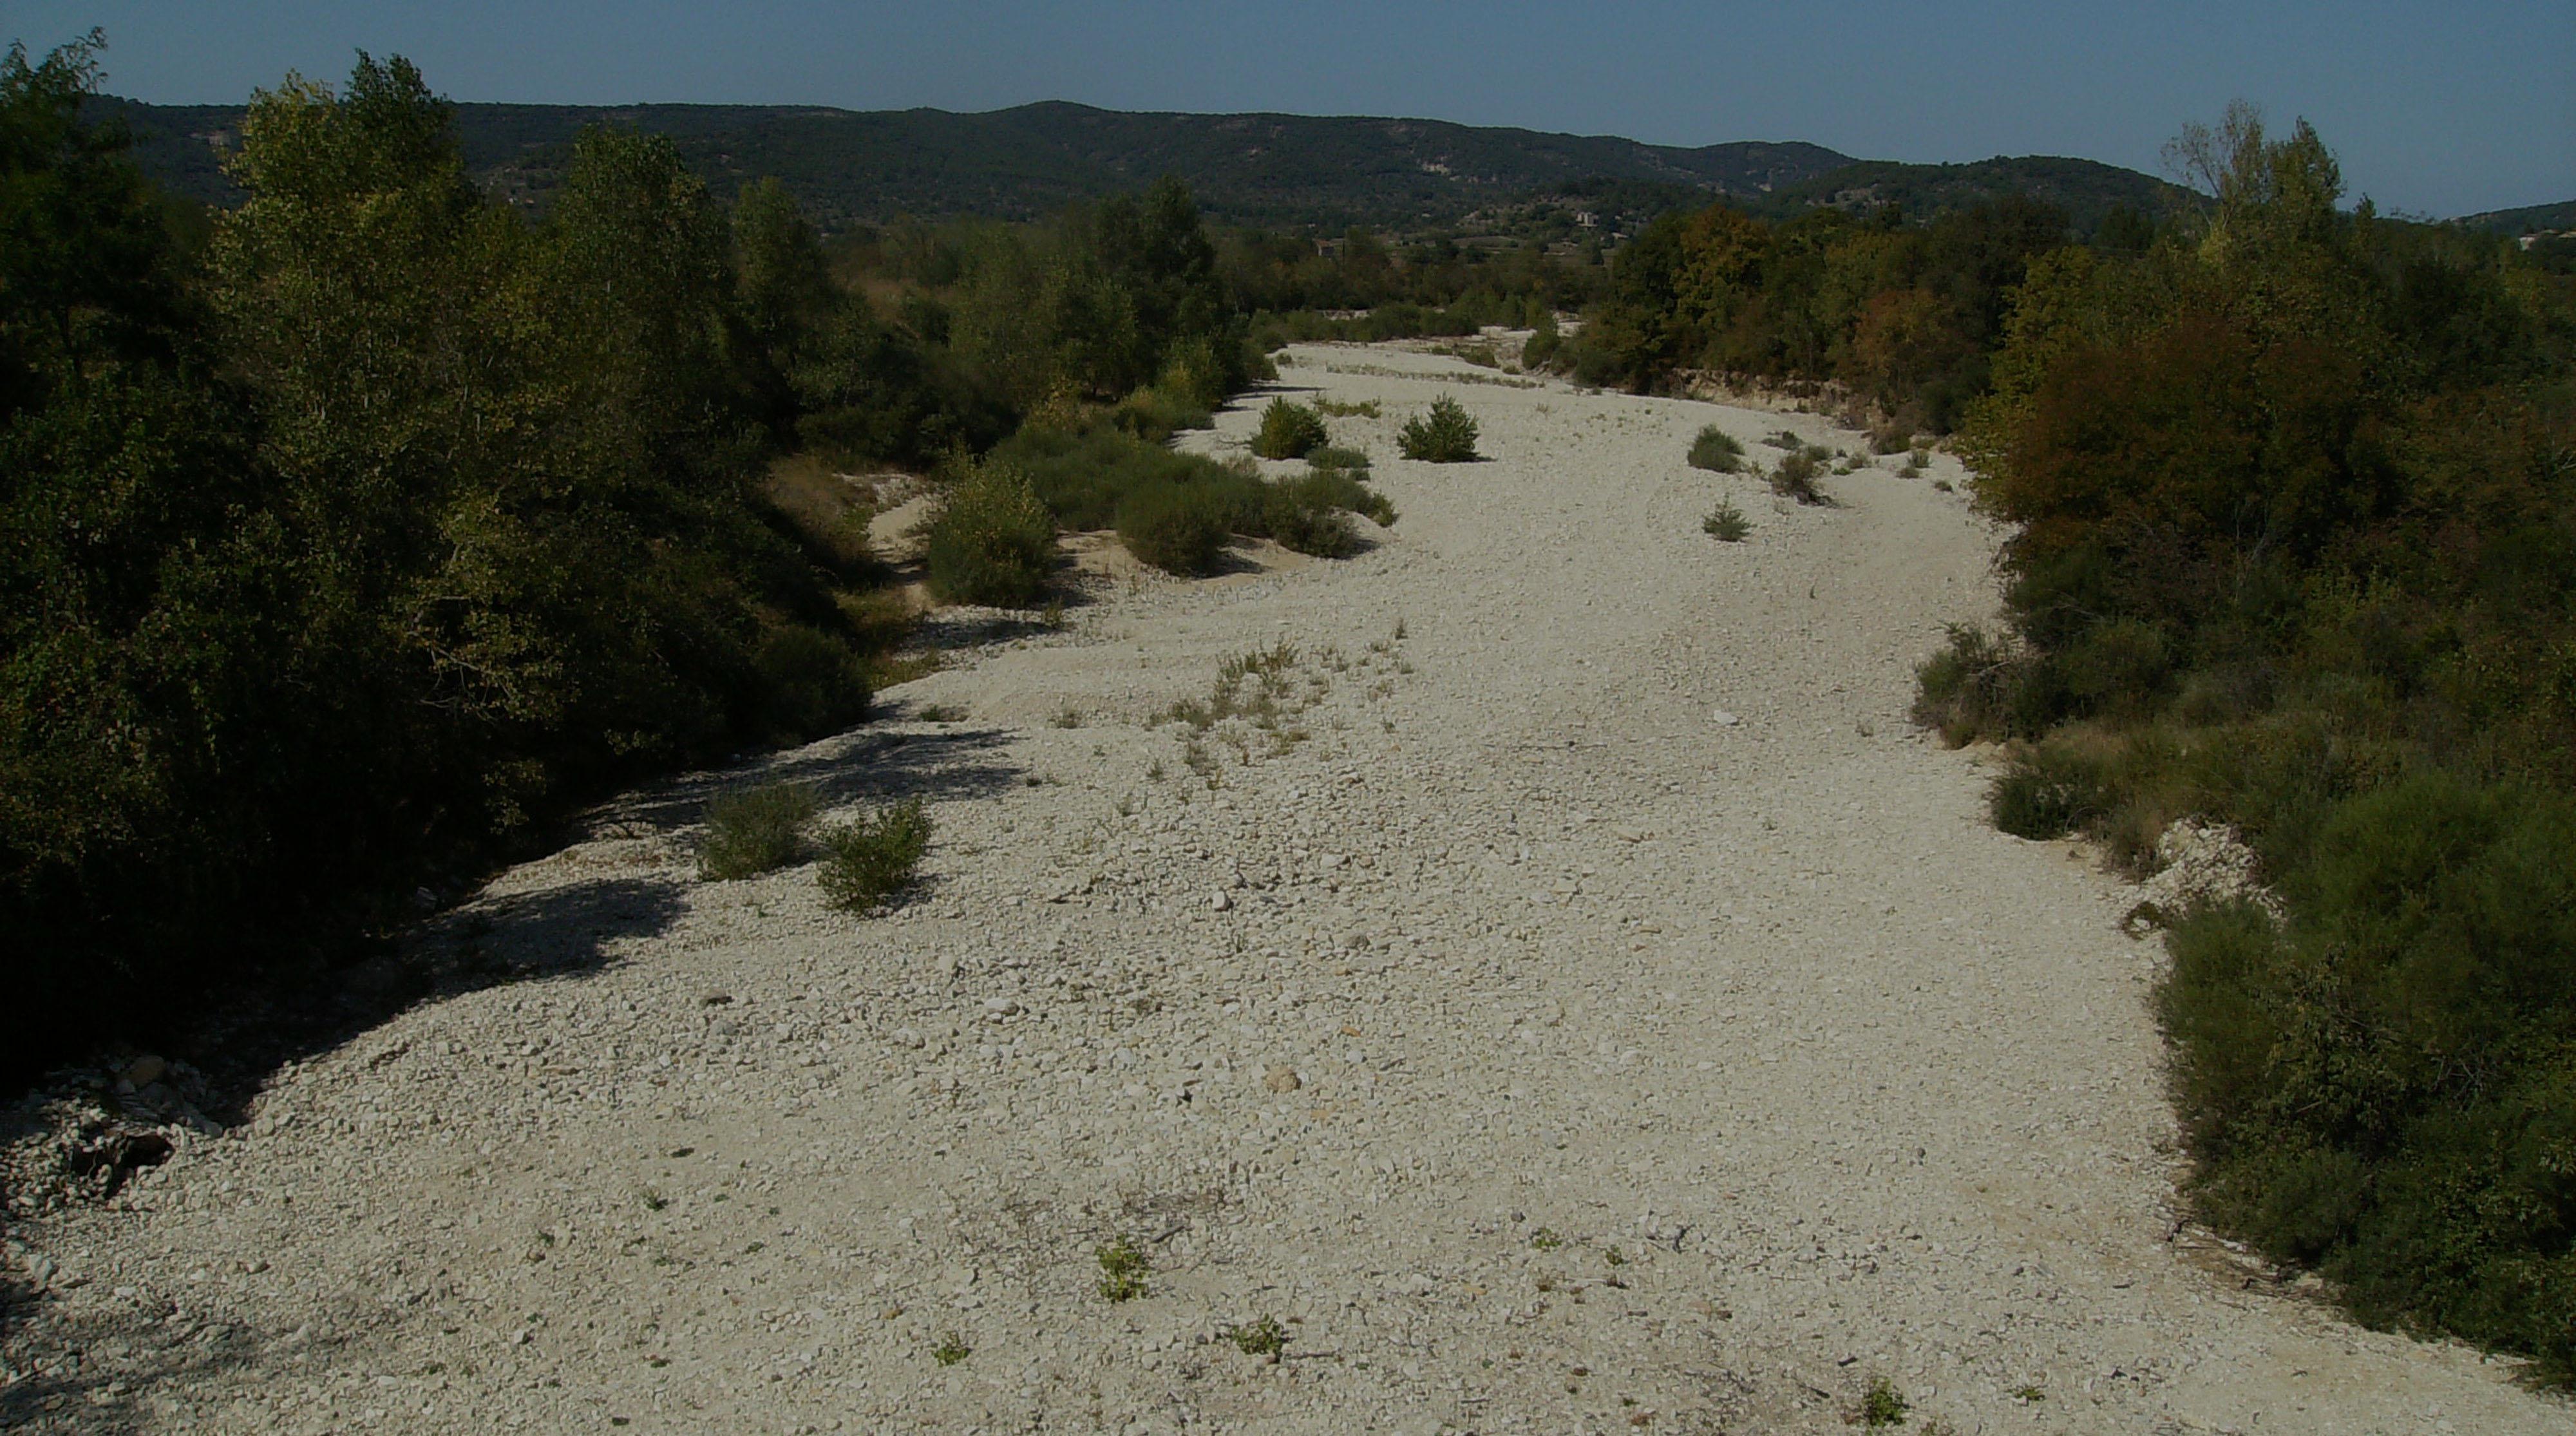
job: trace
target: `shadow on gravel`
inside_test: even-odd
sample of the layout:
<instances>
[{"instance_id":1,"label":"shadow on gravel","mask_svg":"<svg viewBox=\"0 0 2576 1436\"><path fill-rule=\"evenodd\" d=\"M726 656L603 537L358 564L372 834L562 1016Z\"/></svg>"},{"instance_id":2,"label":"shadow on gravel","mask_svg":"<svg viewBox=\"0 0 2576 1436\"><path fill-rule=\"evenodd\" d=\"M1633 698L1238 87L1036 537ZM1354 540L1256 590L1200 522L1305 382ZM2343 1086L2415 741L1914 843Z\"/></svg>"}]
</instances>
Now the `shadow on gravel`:
<instances>
[{"instance_id":1,"label":"shadow on gravel","mask_svg":"<svg viewBox=\"0 0 2576 1436\"><path fill-rule=\"evenodd\" d=\"M360 961L315 983L285 988L251 1009L218 1017L185 1050L208 1077L211 1099L202 1110L215 1122L228 1127L244 1120L249 1101L279 1067L334 1049L415 1005L509 983L581 976L604 966L611 944L666 932L686 906L683 885L661 877L604 877L519 896L472 904L425 924L405 940L380 943Z\"/></svg>"},{"instance_id":2,"label":"shadow on gravel","mask_svg":"<svg viewBox=\"0 0 2576 1436\"><path fill-rule=\"evenodd\" d=\"M809 785L826 808L860 802L881 803L917 796L931 802L989 797L1022 781L1023 768L999 756L1012 740L1011 730L960 725L929 733L865 731L778 756L755 768L703 776L622 801L599 827L612 835L638 836L642 830L669 834L700 822L707 801L732 789L782 782ZM918 721L918 714L908 710L898 716Z\"/></svg>"},{"instance_id":3,"label":"shadow on gravel","mask_svg":"<svg viewBox=\"0 0 2576 1436\"><path fill-rule=\"evenodd\" d=\"M0 1352L6 1352L13 1368L42 1356L46 1370L23 1369L18 1380L0 1391L0 1431L39 1431L111 1436L177 1428L146 1405L156 1386L195 1373L248 1369L274 1344L230 1325L172 1331L168 1306L74 1316L65 1313L50 1293L35 1292L13 1278L0 1293ZM88 1354L104 1350L122 1353L113 1363L91 1359Z\"/></svg>"}]
</instances>

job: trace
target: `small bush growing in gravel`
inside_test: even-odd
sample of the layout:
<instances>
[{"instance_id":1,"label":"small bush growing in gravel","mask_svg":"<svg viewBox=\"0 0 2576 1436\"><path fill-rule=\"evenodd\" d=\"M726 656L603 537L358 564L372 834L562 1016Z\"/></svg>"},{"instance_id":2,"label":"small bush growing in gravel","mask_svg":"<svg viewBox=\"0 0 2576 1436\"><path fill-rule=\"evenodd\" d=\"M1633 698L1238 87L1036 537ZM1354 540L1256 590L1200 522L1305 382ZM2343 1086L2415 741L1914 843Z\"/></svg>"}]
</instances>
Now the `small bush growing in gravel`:
<instances>
[{"instance_id":1,"label":"small bush growing in gravel","mask_svg":"<svg viewBox=\"0 0 2576 1436\"><path fill-rule=\"evenodd\" d=\"M1434 399L1427 413L1408 420L1399 433L1399 449L1407 459L1439 463L1474 461L1479 457L1475 447L1479 432L1478 424L1452 396L1442 395Z\"/></svg>"},{"instance_id":2,"label":"small bush growing in gravel","mask_svg":"<svg viewBox=\"0 0 2576 1436\"><path fill-rule=\"evenodd\" d=\"M1307 474L1280 481L1275 488L1292 496L1296 502L1307 506L1339 508L1364 515L1381 527L1393 527L1399 515L1390 500L1364 484L1365 470L1316 467Z\"/></svg>"},{"instance_id":3,"label":"small bush growing in gravel","mask_svg":"<svg viewBox=\"0 0 2576 1436\"><path fill-rule=\"evenodd\" d=\"M1287 1343L1287 1333L1281 1323L1273 1316L1265 1316L1252 1323L1229 1325L1220 1332L1222 1338L1231 1342L1246 1355L1262 1357L1275 1364L1280 1360Z\"/></svg>"},{"instance_id":4,"label":"small bush growing in gravel","mask_svg":"<svg viewBox=\"0 0 2576 1436\"><path fill-rule=\"evenodd\" d=\"M1315 557L1346 558L1359 551L1360 542L1347 514L1336 506L1314 501L1284 485L1271 490L1271 504L1264 523L1273 539L1288 549Z\"/></svg>"},{"instance_id":5,"label":"small bush growing in gravel","mask_svg":"<svg viewBox=\"0 0 2576 1436\"><path fill-rule=\"evenodd\" d=\"M1259 428L1252 442L1253 453L1268 459L1292 459L1304 457L1327 443L1328 437L1322 416L1314 409L1290 401L1284 398L1276 398L1265 408Z\"/></svg>"},{"instance_id":6,"label":"small bush growing in gravel","mask_svg":"<svg viewBox=\"0 0 2576 1436\"><path fill-rule=\"evenodd\" d=\"M1701 430L1688 451L1688 463L1695 468L1722 473L1735 473L1741 470L1745 452L1742 443L1715 425L1708 425Z\"/></svg>"},{"instance_id":7,"label":"small bush growing in gravel","mask_svg":"<svg viewBox=\"0 0 2576 1436\"><path fill-rule=\"evenodd\" d=\"M987 463L979 466L956 487L925 533L924 556L927 581L933 593L945 601L1009 607L1031 606L1044 595L1055 548L1055 524L1025 475L1015 468Z\"/></svg>"},{"instance_id":8,"label":"small bush growing in gravel","mask_svg":"<svg viewBox=\"0 0 2576 1436\"><path fill-rule=\"evenodd\" d=\"M1800 450L1805 446L1805 441L1793 432L1783 429L1765 437L1762 442L1767 446L1793 452Z\"/></svg>"},{"instance_id":9,"label":"small bush growing in gravel","mask_svg":"<svg viewBox=\"0 0 2576 1436\"><path fill-rule=\"evenodd\" d=\"M961 1363L972 1354L972 1349L957 1332L946 1333L930 1354L939 1366L946 1367Z\"/></svg>"},{"instance_id":10,"label":"small bush growing in gravel","mask_svg":"<svg viewBox=\"0 0 2576 1436\"><path fill-rule=\"evenodd\" d=\"M930 841L932 824L921 799L916 797L889 806L827 830L821 838L827 854L819 879L828 900L843 911L863 912L873 908L910 884Z\"/></svg>"},{"instance_id":11,"label":"small bush growing in gravel","mask_svg":"<svg viewBox=\"0 0 2576 1436\"><path fill-rule=\"evenodd\" d=\"M1875 1430L1902 1424L1907 1420L1910 1405L1885 1376L1872 1377L1863 1397L1860 1414L1864 1428Z\"/></svg>"},{"instance_id":12,"label":"small bush growing in gravel","mask_svg":"<svg viewBox=\"0 0 2576 1436\"><path fill-rule=\"evenodd\" d=\"M702 879L721 881L753 876L782 867L795 860L803 828L818 809L812 789L802 784L773 783L722 795L709 802L706 811L706 832L699 847L699 868Z\"/></svg>"},{"instance_id":13,"label":"small bush growing in gravel","mask_svg":"<svg viewBox=\"0 0 2576 1436\"><path fill-rule=\"evenodd\" d=\"M1989 800L1994 823L2002 831L2030 840L2048 840L2062 836L2103 811L2104 795L2100 776L2092 764L2057 748L2039 747L2019 755L1993 786Z\"/></svg>"},{"instance_id":14,"label":"small bush growing in gravel","mask_svg":"<svg viewBox=\"0 0 2576 1436\"><path fill-rule=\"evenodd\" d=\"M1382 416L1382 409L1378 401L1344 402L1318 398L1314 407L1324 417L1358 417L1377 418Z\"/></svg>"},{"instance_id":15,"label":"small bush growing in gravel","mask_svg":"<svg viewBox=\"0 0 2576 1436\"><path fill-rule=\"evenodd\" d=\"M1870 452L1877 455L1886 455L1904 451L1911 447L1913 437L1910 430L1898 425L1890 424L1872 428L1870 435Z\"/></svg>"},{"instance_id":16,"label":"small bush growing in gravel","mask_svg":"<svg viewBox=\"0 0 2576 1436\"><path fill-rule=\"evenodd\" d=\"M1186 483L1149 482L1138 486L1122 499L1117 509L1117 531L1124 546L1141 561L1171 573L1188 576L1207 574L1213 569L1231 530L1228 498L1211 486Z\"/></svg>"},{"instance_id":17,"label":"small bush growing in gravel","mask_svg":"<svg viewBox=\"0 0 2576 1436\"><path fill-rule=\"evenodd\" d=\"M1146 1295L1145 1275L1150 1271L1150 1262L1145 1254L1123 1235L1095 1249L1095 1258L1102 1274L1098 1284L1099 1294L1114 1304Z\"/></svg>"},{"instance_id":18,"label":"small bush growing in gravel","mask_svg":"<svg viewBox=\"0 0 2576 1436\"><path fill-rule=\"evenodd\" d=\"M1770 486L1775 492L1806 505L1824 505L1827 501L1815 482L1821 471L1820 461L1808 452L1802 450L1783 455L1769 477Z\"/></svg>"},{"instance_id":19,"label":"small bush growing in gravel","mask_svg":"<svg viewBox=\"0 0 2576 1436\"><path fill-rule=\"evenodd\" d=\"M1703 531L1723 542L1740 542L1748 535L1751 527L1748 519L1731 500L1721 500L1717 506L1703 521Z\"/></svg>"},{"instance_id":20,"label":"small bush growing in gravel","mask_svg":"<svg viewBox=\"0 0 2576 1436\"><path fill-rule=\"evenodd\" d=\"M1335 469L1347 471L1357 476L1365 476L1372 464L1366 452L1346 447L1327 446L1313 451L1307 456L1309 464L1317 469Z\"/></svg>"}]
</instances>

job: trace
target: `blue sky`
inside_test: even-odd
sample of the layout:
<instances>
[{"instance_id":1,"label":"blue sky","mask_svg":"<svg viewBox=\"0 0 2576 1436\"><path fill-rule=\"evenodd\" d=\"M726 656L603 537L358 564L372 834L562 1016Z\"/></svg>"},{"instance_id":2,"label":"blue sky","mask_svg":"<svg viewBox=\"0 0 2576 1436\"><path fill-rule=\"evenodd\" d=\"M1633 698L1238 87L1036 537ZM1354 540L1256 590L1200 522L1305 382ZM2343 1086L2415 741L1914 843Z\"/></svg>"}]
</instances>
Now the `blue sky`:
<instances>
[{"instance_id":1,"label":"blue sky","mask_svg":"<svg viewBox=\"0 0 2576 1436\"><path fill-rule=\"evenodd\" d=\"M2529 3L2199 3L1759 3L1332 3L890 4L804 0L327 3L302 0L0 0L0 34L41 51L96 24L108 30L111 91L166 103L235 101L293 68L320 79L344 76L356 48L411 56L436 88L459 100L595 103L689 101L979 110L1050 98L1125 109L1407 115L1694 144L1740 139L1805 139L1860 156L1937 162L2026 153L2073 154L2156 172L2160 146L2188 119L2213 119L2231 98L2250 98L2278 123L2307 116L2341 157L2350 187L2392 210L2439 215L2576 198L2576 0Z\"/></svg>"}]
</instances>

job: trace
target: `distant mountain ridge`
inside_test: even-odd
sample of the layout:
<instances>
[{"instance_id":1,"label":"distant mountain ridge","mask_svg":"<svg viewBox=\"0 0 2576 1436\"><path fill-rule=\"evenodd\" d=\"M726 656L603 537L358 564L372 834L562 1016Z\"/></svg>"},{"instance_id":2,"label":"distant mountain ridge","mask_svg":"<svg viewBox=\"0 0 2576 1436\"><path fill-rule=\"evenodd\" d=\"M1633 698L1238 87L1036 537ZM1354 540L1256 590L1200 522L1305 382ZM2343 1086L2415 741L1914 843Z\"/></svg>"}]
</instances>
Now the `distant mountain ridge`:
<instances>
[{"instance_id":1,"label":"distant mountain ridge","mask_svg":"<svg viewBox=\"0 0 2576 1436\"><path fill-rule=\"evenodd\" d=\"M574 136L587 124L608 123L668 134L719 195L774 175L825 225L967 215L1025 219L1179 174L1213 215L1241 224L1399 228L1457 224L1482 210L1548 194L1646 193L1676 204L1723 199L1779 216L1819 205L1895 203L1920 216L2012 192L2057 202L2087 231L2116 203L2156 214L2184 193L2148 176L2091 161L2037 157L1937 166L1865 161L1805 142L1738 142L1686 147L1419 119L1119 112L1050 101L974 115L927 109L858 112L815 106L458 104L455 112L466 162L479 179L520 202L540 203L559 180ZM239 198L220 170L220 148L237 137L243 106L160 106L102 96L92 108L131 125L143 164L174 191L214 204Z\"/></svg>"}]
</instances>

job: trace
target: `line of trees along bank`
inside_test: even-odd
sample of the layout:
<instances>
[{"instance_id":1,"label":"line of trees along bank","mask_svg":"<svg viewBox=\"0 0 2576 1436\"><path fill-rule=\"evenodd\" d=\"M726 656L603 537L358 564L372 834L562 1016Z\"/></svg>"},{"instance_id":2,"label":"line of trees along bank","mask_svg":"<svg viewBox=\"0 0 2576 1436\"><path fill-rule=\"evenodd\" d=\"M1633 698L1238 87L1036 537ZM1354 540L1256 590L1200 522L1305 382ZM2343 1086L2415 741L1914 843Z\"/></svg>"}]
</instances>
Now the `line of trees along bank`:
<instances>
[{"instance_id":1,"label":"line of trees along bank","mask_svg":"<svg viewBox=\"0 0 2576 1436\"><path fill-rule=\"evenodd\" d=\"M2340 209L2340 171L2307 125L2276 138L2242 107L2174 146L2207 203L2152 226L2127 216L2078 246L2051 209L2009 200L1911 225L1826 211L1775 225L1720 207L1666 216L1612 260L1608 291L1556 358L1582 380L1649 390L1690 369L1844 384L1903 432L1946 431L1971 465L1978 505L2005 524L2006 631L1964 631L1923 669L1919 715L1954 741L2003 740L2015 757L1992 797L1996 822L2025 838L2084 832L2133 873L2156 867L2160 834L2185 817L2229 824L2254 847L2287 921L2246 902L2160 915L2175 964L2158 992L2201 1215L2285 1262L2322 1271L2357 1314L2375 1324L2450 1334L2531 1358L2541 1380L2576 1382L2576 281L2494 237Z\"/></svg>"},{"instance_id":2,"label":"line of trees along bank","mask_svg":"<svg viewBox=\"0 0 2576 1436\"><path fill-rule=\"evenodd\" d=\"M1060 225L1002 237L968 269L950 336L927 341L833 281L817 238L774 186L720 208L662 139L603 130L582 137L559 202L535 225L480 194L464 175L447 109L406 62L365 59L338 92L294 79L255 98L230 169L249 197L211 226L176 224L110 132L81 122L99 76L96 37L34 63L16 47L0 65L0 915L7 936L7 1061L20 1071L113 1032L149 1032L233 978L290 971L337 949L440 864L467 864L617 779L847 723L867 708L867 557L813 542L760 494L766 460L799 441L852 457L923 463L948 447L990 444L1048 396L1109 397L1163 378L1207 404L1243 382L1249 359L1188 195L1173 185Z\"/></svg>"},{"instance_id":3,"label":"line of trees along bank","mask_svg":"<svg viewBox=\"0 0 2576 1436\"><path fill-rule=\"evenodd\" d=\"M2006 523L2007 634L1964 633L1924 670L1922 715L1956 740L2002 738L2018 755L1993 795L1997 822L2028 838L2082 830L2134 871L2154 867L2158 834L2185 816L2232 824L2256 850L2288 920L2245 902L2162 916L2174 964L2158 995L2202 1214L2282 1260L2322 1271L2360 1316L2376 1324L2456 1334L2532 1358L2543 1380L2576 1379L2576 284L2481 236L2339 210L2337 166L2307 126L2275 139L2241 109L2179 145L2213 202L2136 253L2064 248L2036 255L2006 308L1989 392L1969 405L1960 437L1982 507Z\"/></svg>"}]
</instances>

